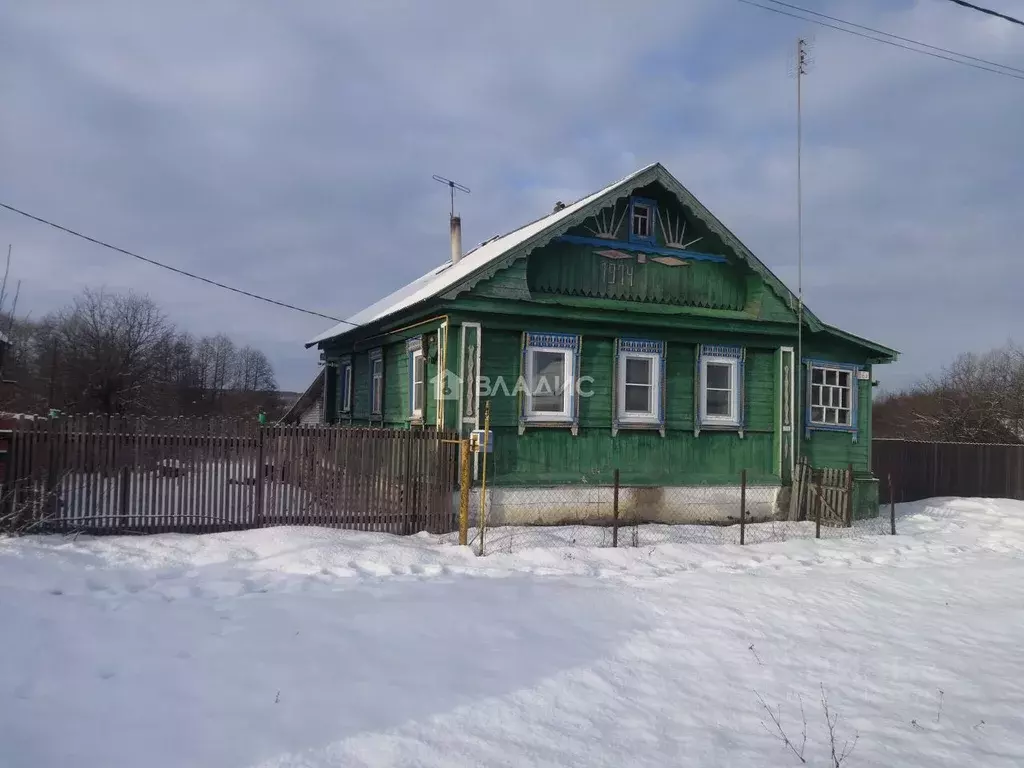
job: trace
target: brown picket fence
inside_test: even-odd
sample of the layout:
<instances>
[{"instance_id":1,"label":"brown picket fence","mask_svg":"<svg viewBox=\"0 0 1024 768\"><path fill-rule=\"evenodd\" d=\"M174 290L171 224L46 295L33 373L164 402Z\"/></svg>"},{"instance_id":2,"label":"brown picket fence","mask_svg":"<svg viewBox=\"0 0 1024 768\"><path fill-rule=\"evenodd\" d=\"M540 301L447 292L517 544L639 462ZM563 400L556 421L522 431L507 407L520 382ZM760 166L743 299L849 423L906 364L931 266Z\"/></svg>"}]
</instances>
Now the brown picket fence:
<instances>
[{"instance_id":1,"label":"brown picket fence","mask_svg":"<svg viewBox=\"0 0 1024 768\"><path fill-rule=\"evenodd\" d=\"M13 419L0 426L0 452L6 443L0 529L12 531L83 531L94 533L214 532L280 525L313 525L402 534L424 531L440 533L453 531L453 495L457 479L458 435L430 429L399 429L301 425L271 426L250 423L83 416L57 419Z\"/></svg>"}]
</instances>

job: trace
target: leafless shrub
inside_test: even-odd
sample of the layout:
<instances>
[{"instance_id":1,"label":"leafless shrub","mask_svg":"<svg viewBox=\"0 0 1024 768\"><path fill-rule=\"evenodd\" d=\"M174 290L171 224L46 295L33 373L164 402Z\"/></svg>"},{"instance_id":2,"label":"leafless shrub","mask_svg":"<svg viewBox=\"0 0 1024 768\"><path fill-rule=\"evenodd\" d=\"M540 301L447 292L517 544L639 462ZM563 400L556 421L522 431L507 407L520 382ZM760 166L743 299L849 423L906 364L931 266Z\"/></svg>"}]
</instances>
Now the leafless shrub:
<instances>
[{"instance_id":1,"label":"leafless shrub","mask_svg":"<svg viewBox=\"0 0 1024 768\"><path fill-rule=\"evenodd\" d=\"M60 511L62 502L59 491L60 483L56 482L51 490L47 491L31 485L16 482L0 496L0 534L18 536L54 530L61 524Z\"/></svg>"},{"instance_id":2,"label":"leafless shrub","mask_svg":"<svg viewBox=\"0 0 1024 768\"><path fill-rule=\"evenodd\" d=\"M802 764L806 765L807 761L804 756L807 738L807 720L801 697L800 702L800 708L803 726L801 740L799 747L789 738L781 722L781 704L774 710L766 703L761 695L755 691L758 700L762 707L768 715L774 726L774 733L762 719L762 726L766 732L779 738L787 749L789 749Z\"/></svg>"},{"instance_id":3,"label":"leafless shrub","mask_svg":"<svg viewBox=\"0 0 1024 768\"><path fill-rule=\"evenodd\" d=\"M792 753L802 764L807 764L806 751L808 723L801 696L799 700L802 725L802 731L799 745L789 737L782 723L781 706L772 709L760 694L754 691L758 701L772 723L772 728L763 719L761 723L766 732L778 739L788 751ZM841 768L852 753L859 739L859 734L855 732L852 739L843 740L841 747L837 727L840 716L830 708L823 684L821 684L821 703L829 739L829 764L834 768Z\"/></svg>"},{"instance_id":4,"label":"leafless shrub","mask_svg":"<svg viewBox=\"0 0 1024 768\"><path fill-rule=\"evenodd\" d=\"M833 768L840 768L853 751L859 739L859 733L855 732L852 740L845 740L841 749L837 753L837 740L836 727L840 718L838 713L830 712L827 696L822 683L821 688L821 700L825 718L828 727L831 759Z\"/></svg>"}]
</instances>

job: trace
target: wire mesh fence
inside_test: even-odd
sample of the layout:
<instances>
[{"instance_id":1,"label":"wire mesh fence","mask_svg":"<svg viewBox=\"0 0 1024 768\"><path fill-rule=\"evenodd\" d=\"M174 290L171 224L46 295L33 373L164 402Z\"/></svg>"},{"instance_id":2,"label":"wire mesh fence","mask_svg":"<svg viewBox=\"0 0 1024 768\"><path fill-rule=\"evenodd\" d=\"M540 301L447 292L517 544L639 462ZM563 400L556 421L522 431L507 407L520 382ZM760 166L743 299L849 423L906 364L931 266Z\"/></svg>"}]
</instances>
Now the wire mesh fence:
<instances>
[{"instance_id":1,"label":"wire mesh fence","mask_svg":"<svg viewBox=\"0 0 1024 768\"><path fill-rule=\"evenodd\" d=\"M734 485L657 487L601 486L583 485L548 488L504 488L475 489L470 493L468 543L479 554L513 553L535 548L596 547L645 547L664 544L741 545L780 542L793 539L845 539L894 533L889 507L856 520L853 513L852 470L836 470L831 474L809 474L793 486L747 484L744 472Z\"/></svg>"}]
</instances>

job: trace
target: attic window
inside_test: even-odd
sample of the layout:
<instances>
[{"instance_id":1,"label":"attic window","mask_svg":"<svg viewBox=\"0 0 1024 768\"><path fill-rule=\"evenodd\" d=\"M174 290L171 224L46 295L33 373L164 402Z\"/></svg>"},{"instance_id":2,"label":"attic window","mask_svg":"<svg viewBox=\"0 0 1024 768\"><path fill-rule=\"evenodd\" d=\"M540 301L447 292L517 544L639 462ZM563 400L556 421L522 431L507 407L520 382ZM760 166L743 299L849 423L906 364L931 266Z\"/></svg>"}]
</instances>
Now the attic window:
<instances>
[{"instance_id":1,"label":"attic window","mask_svg":"<svg viewBox=\"0 0 1024 768\"><path fill-rule=\"evenodd\" d=\"M629 238L630 242L653 243L655 239L654 230L654 221L657 209L654 201L643 198L635 197L630 199L630 214L629 219L630 223Z\"/></svg>"}]
</instances>

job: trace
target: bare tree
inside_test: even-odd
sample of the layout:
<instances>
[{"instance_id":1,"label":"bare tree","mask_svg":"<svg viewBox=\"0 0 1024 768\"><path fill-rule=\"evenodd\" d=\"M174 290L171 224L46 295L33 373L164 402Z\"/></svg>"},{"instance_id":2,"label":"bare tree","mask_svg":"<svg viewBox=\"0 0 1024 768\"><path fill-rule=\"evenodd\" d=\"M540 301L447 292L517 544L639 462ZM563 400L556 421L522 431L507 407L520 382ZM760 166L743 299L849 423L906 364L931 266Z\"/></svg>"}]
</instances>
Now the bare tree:
<instances>
[{"instance_id":1,"label":"bare tree","mask_svg":"<svg viewBox=\"0 0 1024 768\"><path fill-rule=\"evenodd\" d=\"M909 391L882 398L876 403L874 411L877 436L968 442L1024 442L1024 350L1012 344L983 354L961 354L937 377L929 377Z\"/></svg>"},{"instance_id":2,"label":"bare tree","mask_svg":"<svg viewBox=\"0 0 1024 768\"><path fill-rule=\"evenodd\" d=\"M69 412L89 412L198 417L217 416L250 417L262 408L272 415L280 407L273 367L263 352L251 346L239 347L223 333L198 339L175 329L152 300L142 295L86 290L71 305L38 321L15 317L0 306L0 329L10 328L4 377L15 378L15 384L0 387L0 409L29 413L45 413L51 408Z\"/></svg>"},{"instance_id":3,"label":"bare tree","mask_svg":"<svg viewBox=\"0 0 1024 768\"><path fill-rule=\"evenodd\" d=\"M54 324L56 341L62 350L60 374L66 397L79 411L90 410L106 414L146 412L151 409L162 355L169 345L174 330L150 297L133 293L122 295L87 289L70 307L57 314Z\"/></svg>"}]
</instances>

